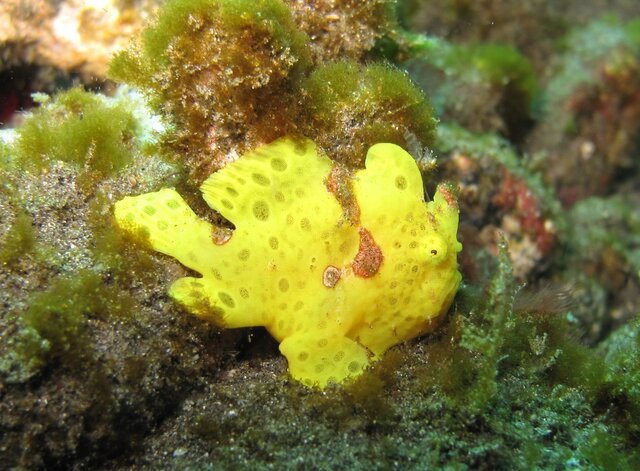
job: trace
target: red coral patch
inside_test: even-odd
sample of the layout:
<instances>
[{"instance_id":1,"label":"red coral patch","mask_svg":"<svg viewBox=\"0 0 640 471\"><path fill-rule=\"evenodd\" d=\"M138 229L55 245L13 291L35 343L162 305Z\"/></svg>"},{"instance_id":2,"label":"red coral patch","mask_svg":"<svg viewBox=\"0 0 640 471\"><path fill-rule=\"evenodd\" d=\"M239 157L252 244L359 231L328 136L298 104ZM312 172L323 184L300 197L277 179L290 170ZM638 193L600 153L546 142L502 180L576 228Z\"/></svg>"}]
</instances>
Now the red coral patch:
<instances>
[{"instance_id":1,"label":"red coral patch","mask_svg":"<svg viewBox=\"0 0 640 471\"><path fill-rule=\"evenodd\" d=\"M548 254L556 243L556 235L553 227L543 214L539 200L531 191L525 181L513 175L505 169L504 172L504 178L501 190L493 197L493 202L496 206L516 211L516 215L522 226L523 231L531 236L536 242L538 248L543 256Z\"/></svg>"}]
</instances>

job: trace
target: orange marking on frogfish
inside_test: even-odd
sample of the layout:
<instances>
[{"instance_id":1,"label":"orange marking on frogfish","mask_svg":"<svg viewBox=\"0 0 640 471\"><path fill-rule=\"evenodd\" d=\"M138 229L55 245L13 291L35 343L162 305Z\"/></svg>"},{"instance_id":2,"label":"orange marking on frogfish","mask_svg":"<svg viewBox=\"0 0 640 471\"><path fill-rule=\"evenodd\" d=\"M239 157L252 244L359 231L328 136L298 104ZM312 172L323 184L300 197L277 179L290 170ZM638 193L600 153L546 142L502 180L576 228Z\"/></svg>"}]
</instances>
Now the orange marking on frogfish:
<instances>
[{"instance_id":1,"label":"orange marking on frogfish","mask_svg":"<svg viewBox=\"0 0 640 471\"><path fill-rule=\"evenodd\" d=\"M452 191L451 188L446 185L439 185L438 190L444 197L450 207L455 208L459 207L458 206L457 198L456 197Z\"/></svg>"},{"instance_id":2,"label":"orange marking on frogfish","mask_svg":"<svg viewBox=\"0 0 640 471\"><path fill-rule=\"evenodd\" d=\"M373 238L370 232L367 229L361 228L359 229L360 241L359 250L354 259L352 266L353 272L358 276L365 278L369 278L375 275L379 270L384 258L382 251Z\"/></svg>"}]
</instances>

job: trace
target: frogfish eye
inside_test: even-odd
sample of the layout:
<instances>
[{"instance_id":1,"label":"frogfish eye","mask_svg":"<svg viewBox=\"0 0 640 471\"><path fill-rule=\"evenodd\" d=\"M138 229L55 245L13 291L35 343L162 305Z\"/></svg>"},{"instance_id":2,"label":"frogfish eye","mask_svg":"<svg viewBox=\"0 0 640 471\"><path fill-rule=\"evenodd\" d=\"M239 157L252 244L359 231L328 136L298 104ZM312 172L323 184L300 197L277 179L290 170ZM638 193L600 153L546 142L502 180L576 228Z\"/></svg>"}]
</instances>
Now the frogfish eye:
<instances>
[{"instance_id":1,"label":"frogfish eye","mask_svg":"<svg viewBox=\"0 0 640 471\"><path fill-rule=\"evenodd\" d=\"M440 235L436 234L430 234L424 242L424 249L425 253L424 256L429 264L437 265L441 263L446 259L448 250L447 246L444 240Z\"/></svg>"}]
</instances>

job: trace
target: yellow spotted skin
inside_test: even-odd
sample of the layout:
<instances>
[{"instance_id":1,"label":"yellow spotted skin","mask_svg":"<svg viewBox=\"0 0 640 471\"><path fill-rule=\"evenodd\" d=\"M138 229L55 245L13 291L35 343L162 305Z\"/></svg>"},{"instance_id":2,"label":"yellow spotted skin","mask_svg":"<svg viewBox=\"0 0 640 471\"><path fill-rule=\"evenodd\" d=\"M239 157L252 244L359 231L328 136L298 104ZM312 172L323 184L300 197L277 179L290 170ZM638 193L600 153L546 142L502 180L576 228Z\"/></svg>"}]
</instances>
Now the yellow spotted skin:
<instances>
[{"instance_id":1,"label":"yellow spotted skin","mask_svg":"<svg viewBox=\"0 0 640 471\"><path fill-rule=\"evenodd\" d=\"M287 358L291 376L309 386L323 387L358 376L371 361L383 354L389 347L429 331L435 319L447 310L460 283L456 257L462 246L457 240L458 206L447 188L439 188L432 202L424 203L422 178L413 157L394 144L376 144L368 151L365 169L355 173L352 189L360 211L358 224L346 222L339 202L329 188L332 160L318 154L312 141L283 138L249 153L211 176L201 187L205 202L236 226L230 238L220 238L215 227L197 217L177 192L169 189L124 199L115 204L115 216L120 227L132 233L144 233L153 249L171 256L203 276L177 279L168 293L191 312L226 328L264 326L280 343L280 350Z\"/></svg>"}]
</instances>

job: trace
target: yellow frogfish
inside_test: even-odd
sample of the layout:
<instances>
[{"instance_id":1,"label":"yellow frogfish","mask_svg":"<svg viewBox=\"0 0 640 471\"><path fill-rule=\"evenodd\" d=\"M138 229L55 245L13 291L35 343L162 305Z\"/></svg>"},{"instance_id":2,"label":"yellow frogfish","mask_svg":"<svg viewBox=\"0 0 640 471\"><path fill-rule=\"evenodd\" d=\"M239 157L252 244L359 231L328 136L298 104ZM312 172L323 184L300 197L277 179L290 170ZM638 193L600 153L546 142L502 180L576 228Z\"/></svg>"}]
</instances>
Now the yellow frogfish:
<instances>
[{"instance_id":1,"label":"yellow frogfish","mask_svg":"<svg viewBox=\"0 0 640 471\"><path fill-rule=\"evenodd\" d=\"M440 184L431 202L425 202L422 177L414 159L399 146L387 143L374 144L367 152L365 168L354 173L351 183L352 197L357 205L358 219L348 218L331 185L333 162L319 153L311 140L285 137L252 151L209 177L200 187L206 203L234 225L234 230L221 237L221 229L199 218L175 190L168 189L123 199L115 204L115 216L119 226L129 232L144 235L153 249L173 257L202 277L183 277L172 283L168 294L192 313L227 329L263 325L280 344L279 348L288 361L290 375L306 385L322 388L358 376L390 347L431 330L450 305L461 279L456 260L462 245L457 241L458 204L450 188Z\"/></svg>"}]
</instances>

